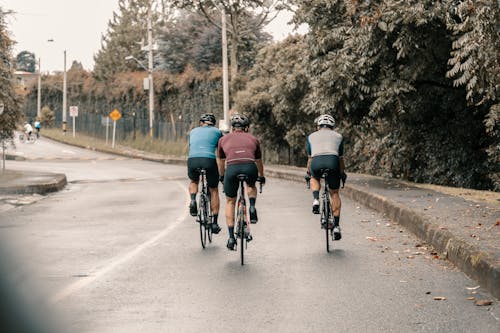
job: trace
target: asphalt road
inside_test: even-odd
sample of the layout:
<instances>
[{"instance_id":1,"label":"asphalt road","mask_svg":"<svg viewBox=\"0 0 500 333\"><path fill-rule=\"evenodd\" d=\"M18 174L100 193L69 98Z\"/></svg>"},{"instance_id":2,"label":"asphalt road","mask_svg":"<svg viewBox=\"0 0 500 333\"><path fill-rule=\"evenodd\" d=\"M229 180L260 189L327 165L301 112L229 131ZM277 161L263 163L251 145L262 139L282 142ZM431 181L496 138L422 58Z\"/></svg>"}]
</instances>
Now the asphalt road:
<instances>
[{"instance_id":1,"label":"asphalt road","mask_svg":"<svg viewBox=\"0 0 500 333\"><path fill-rule=\"evenodd\" d=\"M310 213L311 195L302 184L270 178L257 202L260 222L253 227L254 241L248 245L245 267L239 264L239 253L226 250L227 232L214 236L214 242L203 250L200 245L197 225L187 211L188 200L186 171L184 167L116 157L54 143L43 139L32 145L19 145L18 149L29 159L44 156L44 160L7 161L7 168L59 172L66 173L69 183L66 189L3 212L0 218L0 243L4 248L2 255L12 260L7 273L25 297L46 302L40 311L48 311L69 332L218 332L225 330L254 332L500 332L499 308L475 306L468 298L493 299L490 295L477 293L476 284L396 224L348 199L344 199L342 212L343 240L333 243L334 251L326 254L323 234L318 217Z\"/></svg>"}]
</instances>

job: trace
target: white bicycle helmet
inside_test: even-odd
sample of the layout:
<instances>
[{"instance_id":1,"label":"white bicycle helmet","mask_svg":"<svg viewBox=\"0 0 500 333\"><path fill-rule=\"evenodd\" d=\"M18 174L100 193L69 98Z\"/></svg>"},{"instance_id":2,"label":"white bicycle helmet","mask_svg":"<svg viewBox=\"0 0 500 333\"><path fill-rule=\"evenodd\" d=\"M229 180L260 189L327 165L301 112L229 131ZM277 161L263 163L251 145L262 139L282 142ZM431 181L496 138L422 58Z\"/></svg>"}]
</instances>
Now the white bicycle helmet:
<instances>
[{"instance_id":1,"label":"white bicycle helmet","mask_svg":"<svg viewBox=\"0 0 500 333\"><path fill-rule=\"evenodd\" d=\"M321 115L317 118L316 118L315 122L317 126L327 126L331 128L333 128L335 125L335 120L332 116L327 114L322 114L324 115Z\"/></svg>"}]
</instances>

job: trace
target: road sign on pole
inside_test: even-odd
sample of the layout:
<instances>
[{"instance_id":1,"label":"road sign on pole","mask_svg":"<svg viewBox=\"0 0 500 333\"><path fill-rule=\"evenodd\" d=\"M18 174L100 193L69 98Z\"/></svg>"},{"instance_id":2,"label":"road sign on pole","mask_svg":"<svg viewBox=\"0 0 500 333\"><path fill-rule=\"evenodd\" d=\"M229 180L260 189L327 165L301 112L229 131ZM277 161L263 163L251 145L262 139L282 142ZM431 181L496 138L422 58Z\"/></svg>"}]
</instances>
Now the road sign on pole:
<instances>
[{"instance_id":1,"label":"road sign on pole","mask_svg":"<svg viewBox=\"0 0 500 333\"><path fill-rule=\"evenodd\" d=\"M121 118L121 114L118 109L114 109L109 115L109 116L113 121L113 129L112 144L112 148L116 147L115 146L115 142L116 126L116 121Z\"/></svg>"},{"instance_id":2,"label":"road sign on pole","mask_svg":"<svg viewBox=\"0 0 500 333\"><path fill-rule=\"evenodd\" d=\"M73 133L73 137L75 137L75 119L78 115L78 106L70 106L69 108L71 118L72 116Z\"/></svg>"},{"instance_id":3,"label":"road sign on pole","mask_svg":"<svg viewBox=\"0 0 500 333\"><path fill-rule=\"evenodd\" d=\"M114 121L116 121L121 118L121 112L120 114L119 110L115 109L109 114L109 117Z\"/></svg>"}]
</instances>

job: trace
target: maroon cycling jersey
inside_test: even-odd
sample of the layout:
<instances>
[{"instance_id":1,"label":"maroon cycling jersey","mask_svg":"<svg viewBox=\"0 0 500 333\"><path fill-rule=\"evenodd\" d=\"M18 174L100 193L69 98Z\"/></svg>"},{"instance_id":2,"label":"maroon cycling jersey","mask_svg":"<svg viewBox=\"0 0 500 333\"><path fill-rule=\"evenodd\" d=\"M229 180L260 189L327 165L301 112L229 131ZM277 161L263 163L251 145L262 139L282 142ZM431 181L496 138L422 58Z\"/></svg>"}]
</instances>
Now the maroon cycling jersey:
<instances>
[{"instance_id":1,"label":"maroon cycling jersey","mask_svg":"<svg viewBox=\"0 0 500 333\"><path fill-rule=\"evenodd\" d=\"M261 159L261 153L260 144L257 138L246 132L233 132L224 136L219 140L218 151L218 156L222 159L226 159L226 164L228 165L241 164L253 162L257 159Z\"/></svg>"}]
</instances>

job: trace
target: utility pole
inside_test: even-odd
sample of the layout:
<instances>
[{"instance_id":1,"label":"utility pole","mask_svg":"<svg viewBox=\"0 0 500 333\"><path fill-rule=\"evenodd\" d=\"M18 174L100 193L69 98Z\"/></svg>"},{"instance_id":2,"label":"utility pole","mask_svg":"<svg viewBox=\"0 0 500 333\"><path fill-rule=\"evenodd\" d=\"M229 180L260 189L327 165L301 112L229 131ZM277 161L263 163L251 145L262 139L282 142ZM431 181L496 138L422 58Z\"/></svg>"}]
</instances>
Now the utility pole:
<instances>
[{"instance_id":1,"label":"utility pole","mask_svg":"<svg viewBox=\"0 0 500 333\"><path fill-rule=\"evenodd\" d=\"M64 65L63 84L63 107L62 114L63 130L63 134L67 133L66 132L67 118L66 120L67 98L67 82L66 63L66 50L64 50Z\"/></svg>"},{"instance_id":2,"label":"utility pole","mask_svg":"<svg viewBox=\"0 0 500 333\"><path fill-rule=\"evenodd\" d=\"M38 81L37 100L37 117L39 121L41 114L41 60L39 57L38 64Z\"/></svg>"},{"instance_id":3,"label":"utility pole","mask_svg":"<svg viewBox=\"0 0 500 333\"><path fill-rule=\"evenodd\" d=\"M152 22L151 3L148 10L148 66L149 88L149 119L150 137L153 138L154 102L154 98L153 75L153 56L152 33Z\"/></svg>"},{"instance_id":4,"label":"utility pole","mask_svg":"<svg viewBox=\"0 0 500 333\"><path fill-rule=\"evenodd\" d=\"M222 29L222 49L223 71L223 105L225 126L228 131L230 129L229 122L229 96L228 73L228 69L227 46L226 23L226 15L224 6L222 8L222 23L221 21Z\"/></svg>"}]
</instances>

